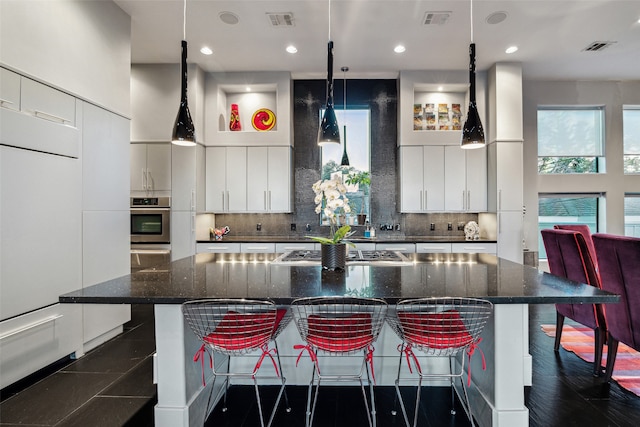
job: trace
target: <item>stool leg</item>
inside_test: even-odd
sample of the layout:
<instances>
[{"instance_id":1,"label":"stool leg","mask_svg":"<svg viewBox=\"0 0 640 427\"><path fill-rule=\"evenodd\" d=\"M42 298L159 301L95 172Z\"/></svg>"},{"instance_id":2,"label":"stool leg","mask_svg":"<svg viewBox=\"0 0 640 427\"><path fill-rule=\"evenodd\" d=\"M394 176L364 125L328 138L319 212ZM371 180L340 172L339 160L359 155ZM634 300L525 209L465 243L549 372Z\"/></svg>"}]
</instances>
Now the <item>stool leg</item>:
<instances>
[{"instance_id":1,"label":"stool leg","mask_svg":"<svg viewBox=\"0 0 640 427\"><path fill-rule=\"evenodd\" d=\"M225 378L225 382L223 385L224 394L223 397L223 403L222 412L226 412L228 408L227 407L227 392L230 384L228 375ZM227 373L229 373L230 369L230 360L231 356L227 355Z\"/></svg>"},{"instance_id":2,"label":"stool leg","mask_svg":"<svg viewBox=\"0 0 640 427\"><path fill-rule=\"evenodd\" d=\"M419 408L421 393L421 388L422 376L419 372L419 378L417 391L416 395L415 406L414 416L413 427L417 427L417 421L419 412Z\"/></svg>"},{"instance_id":3,"label":"stool leg","mask_svg":"<svg viewBox=\"0 0 640 427\"><path fill-rule=\"evenodd\" d=\"M455 403L455 395L453 369L453 363L455 363L455 360L451 357L449 357L449 365L450 373L449 380L450 378L451 398L451 407L450 411L451 415L455 415L456 414Z\"/></svg>"},{"instance_id":4,"label":"stool leg","mask_svg":"<svg viewBox=\"0 0 640 427\"><path fill-rule=\"evenodd\" d=\"M369 411L369 407L367 404L367 400L366 395L363 387L363 397L364 399L370 426L372 427L376 427L376 411L374 395L373 383L371 379L369 371L369 367L365 360L365 364L364 368L366 369L367 375L367 379L369 386L371 405L371 411Z\"/></svg>"},{"instance_id":5,"label":"stool leg","mask_svg":"<svg viewBox=\"0 0 640 427\"><path fill-rule=\"evenodd\" d=\"M311 427L312 417L311 403L312 397L312 390L315 380L316 365L314 361L312 373L312 377L309 384L308 393L306 412L306 424L305 422L306 427ZM313 406L315 410L315 401L317 398L317 392L318 392L317 388L319 388L319 383L316 387L316 392L314 395L314 399Z\"/></svg>"},{"instance_id":6,"label":"stool leg","mask_svg":"<svg viewBox=\"0 0 640 427\"><path fill-rule=\"evenodd\" d=\"M277 341L274 340L274 343L276 350L278 366L280 372L280 376L282 381L282 387L284 388L284 392L285 404L286 412L289 413L291 412L291 406L290 406L288 397L285 385L286 381L282 368L281 361L279 356L279 352L278 348Z\"/></svg>"},{"instance_id":7,"label":"stool leg","mask_svg":"<svg viewBox=\"0 0 640 427\"><path fill-rule=\"evenodd\" d=\"M258 384L255 375L252 378L254 382L254 386L259 414L261 427L265 427L260 396L259 393Z\"/></svg>"}]
</instances>

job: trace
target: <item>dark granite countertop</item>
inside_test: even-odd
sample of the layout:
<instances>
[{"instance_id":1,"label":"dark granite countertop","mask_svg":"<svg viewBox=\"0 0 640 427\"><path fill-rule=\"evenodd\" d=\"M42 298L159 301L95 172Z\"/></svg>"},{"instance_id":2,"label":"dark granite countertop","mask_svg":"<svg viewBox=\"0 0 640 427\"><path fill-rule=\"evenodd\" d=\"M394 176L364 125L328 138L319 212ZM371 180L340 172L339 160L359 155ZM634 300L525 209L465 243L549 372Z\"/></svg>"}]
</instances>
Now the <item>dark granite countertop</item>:
<instances>
[{"instance_id":1,"label":"dark granite countertop","mask_svg":"<svg viewBox=\"0 0 640 427\"><path fill-rule=\"evenodd\" d=\"M447 243L495 243L497 240L483 239L470 241L461 236L414 236L396 235L380 232L373 238L366 238L362 236L352 236L349 240L355 243L371 242L374 243L426 243L430 242ZM282 242L289 243L313 243L313 241L307 237L299 235L267 235L263 236L226 236L221 240L209 239L201 240L197 240L197 243L278 243Z\"/></svg>"},{"instance_id":2,"label":"dark granite countertop","mask_svg":"<svg viewBox=\"0 0 640 427\"><path fill-rule=\"evenodd\" d=\"M347 271L339 273L325 271L318 265L293 266L270 263L279 254L222 254L202 253L163 265L111 280L60 296L60 303L96 303L119 304L124 303L179 304L189 300L205 298L268 298L279 304L289 304L294 298L324 295L354 295L383 298L390 303L395 303L404 298L446 296L461 296L485 298L497 304L518 304L618 302L619 296L585 285L577 284L535 269L486 254L407 254L413 264L398 266L360 265L348 266Z\"/></svg>"}]
</instances>

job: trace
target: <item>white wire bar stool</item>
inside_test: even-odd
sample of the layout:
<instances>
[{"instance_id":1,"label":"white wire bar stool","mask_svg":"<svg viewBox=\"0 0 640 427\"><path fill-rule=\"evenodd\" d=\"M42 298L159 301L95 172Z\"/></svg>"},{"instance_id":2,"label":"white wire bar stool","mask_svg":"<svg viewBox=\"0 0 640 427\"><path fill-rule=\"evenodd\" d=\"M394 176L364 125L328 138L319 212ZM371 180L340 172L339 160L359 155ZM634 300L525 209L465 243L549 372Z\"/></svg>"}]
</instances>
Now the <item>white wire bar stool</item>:
<instances>
[{"instance_id":1,"label":"white wire bar stool","mask_svg":"<svg viewBox=\"0 0 640 427\"><path fill-rule=\"evenodd\" d=\"M287 413L291 411L285 389L286 380L282 371L276 338L292 319L290 311L276 306L273 302L264 300L205 299L186 302L182 306L183 316L194 333L203 342L201 347L194 357L194 362L201 361L203 372L203 387L204 385L204 362L205 354L209 354L209 363L213 373L213 380L205 414L205 419L211 409L210 405L219 400L220 394L224 394L223 413L227 410L227 391L233 379L251 379L254 385L261 426L266 427L259 391L258 380L280 378L281 384L278 395L266 426L271 425L284 392ZM251 371L231 372L231 357L245 355L254 352L258 355L258 360ZM265 359L270 359L276 375L257 375ZM226 369L218 370L215 365L213 355L215 353L227 355ZM223 377L225 382L215 399L211 399L217 377ZM270 342L274 342L274 348L269 348Z\"/></svg>"},{"instance_id":2,"label":"white wire bar stool","mask_svg":"<svg viewBox=\"0 0 640 427\"><path fill-rule=\"evenodd\" d=\"M359 382L362 393L370 427L376 426L376 416L373 386L375 379L373 367L373 345L383 327L388 307L384 300L369 298L337 297L314 297L297 299L292 302L291 309L295 324L305 344L293 346L300 351L298 362L305 351L308 353L313 363L312 375L308 390L306 414L306 426L311 427L313 420L321 382ZM336 372L329 363L323 363L323 372L320 371L319 356L352 356L363 353L362 363L358 371L352 373ZM370 393L371 411L367 398L363 378L365 371Z\"/></svg>"},{"instance_id":3,"label":"white wire bar stool","mask_svg":"<svg viewBox=\"0 0 640 427\"><path fill-rule=\"evenodd\" d=\"M455 414L454 403L455 379L459 377L462 391L461 403L473 427L474 424L467 388L471 383L471 368L469 364L466 385L463 379L465 360L470 361L481 340L480 336L489 318L493 312L493 303L481 299L445 297L447 298L430 298L412 299L400 301L394 310L390 310L387 321L402 341L398 349L400 354L397 377L395 384L397 398L400 402L406 426L417 426L422 384L423 379L434 379L449 378L451 387L452 404L451 415ZM439 357L449 357L449 373L425 373L419 363L419 359L413 350L419 350L424 356ZM400 382L408 380L414 381L418 380L412 425L410 424L405 405L400 390ZM410 374L413 374L412 363L415 368L416 374L409 376L401 376L402 359L406 360ZM484 368L484 355L480 349Z\"/></svg>"}]
</instances>

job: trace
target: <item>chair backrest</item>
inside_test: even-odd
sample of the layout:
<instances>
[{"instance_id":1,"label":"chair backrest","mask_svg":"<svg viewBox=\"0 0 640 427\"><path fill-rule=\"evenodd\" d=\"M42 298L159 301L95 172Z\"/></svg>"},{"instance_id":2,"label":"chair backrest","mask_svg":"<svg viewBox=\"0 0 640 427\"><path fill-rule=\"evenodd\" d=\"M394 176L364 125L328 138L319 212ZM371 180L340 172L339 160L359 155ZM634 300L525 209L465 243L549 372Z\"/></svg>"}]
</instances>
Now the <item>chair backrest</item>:
<instances>
[{"instance_id":1,"label":"chair backrest","mask_svg":"<svg viewBox=\"0 0 640 427\"><path fill-rule=\"evenodd\" d=\"M282 310L278 310L273 302L267 301L223 299L207 299L186 302L182 306L183 316L196 336L214 351L226 354L242 354L257 349L268 343L276 331L284 315Z\"/></svg>"},{"instance_id":2,"label":"chair backrest","mask_svg":"<svg viewBox=\"0 0 640 427\"><path fill-rule=\"evenodd\" d=\"M584 224L558 224L554 225L554 229L558 229L576 231L580 232L583 236L591 256L593 262L597 272L598 268L598 263L594 245L592 238L591 230L588 225Z\"/></svg>"},{"instance_id":3,"label":"chair backrest","mask_svg":"<svg viewBox=\"0 0 640 427\"><path fill-rule=\"evenodd\" d=\"M321 350L330 353L352 353L366 348L376 340L384 323L388 307L384 300L371 298L345 297L336 296L332 297L314 297L297 299L292 302L291 309L294 321L303 340L317 350Z\"/></svg>"},{"instance_id":4,"label":"chair backrest","mask_svg":"<svg viewBox=\"0 0 640 427\"><path fill-rule=\"evenodd\" d=\"M556 229L546 229L541 231L542 236L548 260L550 272L555 275L567 278L574 281L591 285L596 287L600 287L600 282L595 265L595 263L589 250L583 234L577 231Z\"/></svg>"},{"instance_id":5,"label":"chair backrest","mask_svg":"<svg viewBox=\"0 0 640 427\"><path fill-rule=\"evenodd\" d=\"M620 295L620 302L616 304L606 304L605 310L608 330L615 339L626 344L640 352L640 239L601 233L595 233L593 237L600 268L600 275L603 289Z\"/></svg>"},{"instance_id":6,"label":"chair backrest","mask_svg":"<svg viewBox=\"0 0 640 427\"><path fill-rule=\"evenodd\" d=\"M402 300L397 304L395 315L389 316L388 320L390 325L396 332L398 336L413 347L435 356L447 356L455 354L469 347L477 341L493 311L493 304L486 300L471 298L446 297L442 298L425 298Z\"/></svg>"}]
</instances>

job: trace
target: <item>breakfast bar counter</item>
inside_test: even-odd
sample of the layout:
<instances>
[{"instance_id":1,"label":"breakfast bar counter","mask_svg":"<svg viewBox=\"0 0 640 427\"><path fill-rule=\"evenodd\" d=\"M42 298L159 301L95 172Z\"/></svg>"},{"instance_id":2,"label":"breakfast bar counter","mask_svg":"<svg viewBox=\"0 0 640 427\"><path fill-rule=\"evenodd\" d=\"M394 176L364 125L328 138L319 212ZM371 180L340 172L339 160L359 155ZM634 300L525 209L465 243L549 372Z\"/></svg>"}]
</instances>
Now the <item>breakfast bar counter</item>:
<instances>
[{"instance_id":1,"label":"breakfast bar counter","mask_svg":"<svg viewBox=\"0 0 640 427\"><path fill-rule=\"evenodd\" d=\"M494 303L494 313L484 332L481 346L488 366L483 372L479 356L472 359L473 385L470 390L474 415L480 426L516 427L529 425L528 410L524 403L524 387L531 384L531 359L528 348L528 305L562 303L616 303L619 296L585 285L580 285L535 269L486 254L407 254L404 263L374 263L348 266L345 272L324 271L318 264L277 263L278 254L223 254L203 253L92 286L60 296L60 303L155 304L156 355L154 368L158 389L158 403L155 410L155 426L195 426L202 425L211 380L203 388L200 364L193 363L193 355L199 347L199 342L183 320L180 304L186 301L205 298L236 298L269 299L280 305L289 305L295 298L325 295L345 295L382 298L392 305L406 298L453 296L484 298ZM309 361L301 360L299 369L294 366L297 355L292 346L301 343L295 327L291 323L278 341L287 384L308 384ZM377 384L392 384L398 361L397 345L399 341L388 328L381 335L376 345L375 362Z\"/></svg>"}]
</instances>

